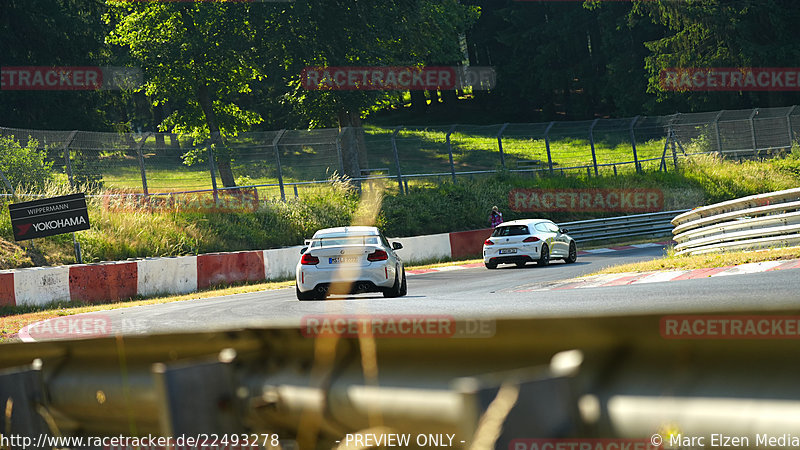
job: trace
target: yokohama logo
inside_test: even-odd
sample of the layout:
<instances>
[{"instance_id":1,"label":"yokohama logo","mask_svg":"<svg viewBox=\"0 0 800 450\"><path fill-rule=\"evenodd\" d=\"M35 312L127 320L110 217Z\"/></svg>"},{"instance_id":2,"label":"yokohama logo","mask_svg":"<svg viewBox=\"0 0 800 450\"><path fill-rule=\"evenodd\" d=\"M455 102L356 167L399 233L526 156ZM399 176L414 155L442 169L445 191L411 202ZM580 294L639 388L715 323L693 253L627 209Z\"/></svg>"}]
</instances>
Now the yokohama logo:
<instances>
[{"instance_id":1,"label":"yokohama logo","mask_svg":"<svg viewBox=\"0 0 800 450\"><path fill-rule=\"evenodd\" d=\"M86 222L83 216L79 216L77 217L63 219L53 220L45 222L41 222L32 224L34 229L39 232L47 230L69 227L86 224Z\"/></svg>"}]
</instances>

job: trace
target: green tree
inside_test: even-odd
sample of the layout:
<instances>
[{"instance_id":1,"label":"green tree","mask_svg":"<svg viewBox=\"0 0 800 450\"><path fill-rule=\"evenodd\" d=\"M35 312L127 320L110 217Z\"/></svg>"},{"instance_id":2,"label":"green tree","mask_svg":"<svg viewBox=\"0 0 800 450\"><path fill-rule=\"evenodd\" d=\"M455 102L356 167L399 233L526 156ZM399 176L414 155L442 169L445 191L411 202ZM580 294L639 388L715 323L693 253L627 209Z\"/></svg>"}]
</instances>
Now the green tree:
<instances>
[{"instance_id":1,"label":"green tree","mask_svg":"<svg viewBox=\"0 0 800 450\"><path fill-rule=\"evenodd\" d=\"M186 132L193 133L198 141L209 139L223 185L227 187L236 186L231 166L232 151L226 144L226 137L248 129L263 120L257 113L240 108L236 101L239 96L251 92L251 84L264 77L262 55L269 54L269 42L258 40L264 35L256 29L269 26L274 9L268 4L216 2L174 3L157 2L137 3L121 3L109 0L109 5L117 24L107 40L111 43L128 47L133 58L143 66L146 79L144 91L156 106L169 102L183 107L175 109L161 124L162 131ZM204 159L204 155L197 150L186 156L189 163Z\"/></svg>"},{"instance_id":2,"label":"green tree","mask_svg":"<svg viewBox=\"0 0 800 450\"><path fill-rule=\"evenodd\" d=\"M10 137L0 135L0 169L12 186L22 188L29 191L40 189L52 178L52 163L46 160L46 151L39 147L38 141L29 138L24 145ZM3 189L7 188L3 183Z\"/></svg>"},{"instance_id":3,"label":"green tree","mask_svg":"<svg viewBox=\"0 0 800 450\"><path fill-rule=\"evenodd\" d=\"M667 36L645 43L651 54L645 61L649 77L649 91L658 95L660 101L673 104L683 109L712 109L748 106L779 106L796 103L798 99L797 94L769 92L748 92L740 94L728 92L694 92L682 93L664 92L659 85L659 75L662 69L674 67L793 67L800 58L800 50L796 44L796 25L800 19L800 11L793 0L766 0L755 2L748 0L696 0L681 2L661 0L655 2L641 2L637 7L637 11L668 29Z\"/></svg>"},{"instance_id":4,"label":"green tree","mask_svg":"<svg viewBox=\"0 0 800 450\"><path fill-rule=\"evenodd\" d=\"M299 75L306 66L360 66L423 65L434 62L454 61L459 59L459 35L465 32L479 14L476 8L462 5L456 0L403 0L392 2L355 2L351 0L298 0L292 4L289 16L277 24L276 35L287 38L280 57L291 88L286 97L288 103L302 116L308 118L308 126L332 126L361 128L361 118L377 104L391 104L397 101L397 93L380 91L308 91L302 87ZM358 153L364 151L363 137L357 134L344 143L343 150L347 174L358 176Z\"/></svg>"}]
</instances>

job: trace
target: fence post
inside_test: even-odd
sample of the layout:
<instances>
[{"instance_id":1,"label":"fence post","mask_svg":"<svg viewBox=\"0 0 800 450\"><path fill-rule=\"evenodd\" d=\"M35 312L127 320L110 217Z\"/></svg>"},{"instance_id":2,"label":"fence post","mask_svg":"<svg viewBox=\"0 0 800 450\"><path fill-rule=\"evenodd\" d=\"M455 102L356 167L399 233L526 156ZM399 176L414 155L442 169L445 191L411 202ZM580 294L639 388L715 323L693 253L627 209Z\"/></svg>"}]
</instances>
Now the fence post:
<instances>
[{"instance_id":1,"label":"fence post","mask_svg":"<svg viewBox=\"0 0 800 450\"><path fill-rule=\"evenodd\" d=\"M675 167L675 171L679 170L678 169L678 154L675 150L675 143L678 139L673 139L672 142L672 163Z\"/></svg>"},{"instance_id":2,"label":"fence post","mask_svg":"<svg viewBox=\"0 0 800 450\"><path fill-rule=\"evenodd\" d=\"M337 136L336 141L336 145L340 174L345 176L344 165L342 150L342 138L344 134L348 128L344 127L340 131L340 132Z\"/></svg>"},{"instance_id":3,"label":"fence post","mask_svg":"<svg viewBox=\"0 0 800 450\"><path fill-rule=\"evenodd\" d=\"M788 141L789 150L790 152L793 145L793 133L791 120L791 116L794 111L797 107L797 105L793 106L792 106L788 112L786 117L787 121L788 133L789 140Z\"/></svg>"},{"instance_id":4,"label":"fence post","mask_svg":"<svg viewBox=\"0 0 800 450\"><path fill-rule=\"evenodd\" d=\"M505 160L503 148L502 143L502 137L503 133L505 130L509 125L509 123L504 123L497 135L498 146L500 157L501 165L504 170L505 168Z\"/></svg>"},{"instance_id":5,"label":"fence post","mask_svg":"<svg viewBox=\"0 0 800 450\"><path fill-rule=\"evenodd\" d=\"M714 120L715 129L718 153L721 155L722 153L721 136L719 126L719 120L721 116L724 112L726 110L721 110L716 116Z\"/></svg>"},{"instance_id":6,"label":"fence post","mask_svg":"<svg viewBox=\"0 0 800 450\"><path fill-rule=\"evenodd\" d=\"M141 140L136 147L137 156L140 168L142 184L145 201L149 197L149 193L147 183L145 164L142 149L147 139L154 133L148 131Z\"/></svg>"},{"instance_id":7,"label":"fence post","mask_svg":"<svg viewBox=\"0 0 800 450\"><path fill-rule=\"evenodd\" d=\"M209 160L209 165L211 177L212 185L212 189L215 205L219 206L219 201L217 184L216 179L216 169L214 159L214 155L212 147L212 140L207 140L207 152Z\"/></svg>"},{"instance_id":8,"label":"fence post","mask_svg":"<svg viewBox=\"0 0 800 450\"><path fill-rule=\"evenodd\" d=\"M595 119L592 124L589 131L590 138L590 142L594 168L595 176L599 175L596 156L595 148L595 144L594 140L593 131L599 119Z\"/></svg>"},{"instance_id":9,"label":"fence post","mask_svg":"<svg viewBox=\"0 0 800 450\"><path fill-rule=\"evenodd\" d=\"M662 156L659 167L659 170L666 171L666 163L665 161L667 149L669 148L672 139L673 131L670 123L670 127L668 128L667 135L663 152L662 151Z\"/></svg>"},{"instance_id":10,"label":"fence post","mask_svg":"<svg viewBox=\"0 0 800 450\"><path fill-rule=\"evenodd\" d=\"M282 174L282 167L280 159L279 142L284 134L286 130L282 129L283 130L278 131L276 137L273 139L272 144L275 153L277 173L281 198L282 201L285 201L285 197L284 184ZM340 155L341 158L341 152Z\"/></svg>"},{"instance_id":11,"label":"fence post","mask_svg":"<svg viewBox=\"0 0 800 450\"><path fill-rule=\"evenodd\" d=\"M751 114L749 118L750 123L750 127L752 135L752 139L753 153L756 154L757 152L757 146L755 130L754 123L754 117L758 114L759 108L755 108Z\"/></svg>"},{"instance_id":12,"label":"fence post","mask_svg":"<svg viewBox=\"0 0 800 450\"><path fill-rule=\"evenodd\" d=\"M549 169L551 176L554 172L549 139L549 132L555 123L554 121L549 123L549 124L545 131L544 135Z\"/></svg>"},{"instance_id":13,"label":"fence post","mask_svg":"<svg viewBox=\"0 0 800 450\"><path fill-rule=\"evenodd\" d=\"M454 162L451 141L450 137L457 125L453 124L450 128L446 136L446 140L449 154L449 160L450 164L453 183L456 183L456 175L454 166Z\"/></svg>"},{"instance_id":14,"label":"fence post","mask_svg":"<svg viewBox=\"0 0 800 450\"><path fill-rule=\"evenodd\" d=\"M63 146L65 162L65 169L67 173L70 187L74 188L75 187L72 168L71 164L70 151L70 146L79 131L74 129L68 137Z\"/></svg>"},{"instance_id":15,"label":"fence post","mask_svg":"<svg viewBox=\"0 0 800 450\"><path fill-rule=\"evenodd\" d=\"M7 178L1 168L0 171L0 178L12 194L12 196L16 197L16 193L15 189L8 179Z\"/></svg>"},{"instance_id":16,"label":"fence post","mask_svg":"<svg viewBox=\"0 0 800 450\"><path fill-rule=\"evenodd\" d=\"M633 154L636 173L641 173L641 168L638 160L638 156L636 146L636 141L635 136L634 127L640 116L636 116L636 117L632 119L630 126L630 135ZM615 174L616 176L616 166L614 166Z\"/></svg>"},{"instance_id":17,"label":"fence post","mask_svg":"<svg viewBox=\"0 0 800 450\"><path fill-rule=\"evenodd\" d=\"M397 126L391 136L391 143L393 151L396 166L397 174L397 179L400 193L404 194L403 182L398 150L396 143L396 137L399 132L402 128L402 126Z\"/></svg>"}]
</instances>

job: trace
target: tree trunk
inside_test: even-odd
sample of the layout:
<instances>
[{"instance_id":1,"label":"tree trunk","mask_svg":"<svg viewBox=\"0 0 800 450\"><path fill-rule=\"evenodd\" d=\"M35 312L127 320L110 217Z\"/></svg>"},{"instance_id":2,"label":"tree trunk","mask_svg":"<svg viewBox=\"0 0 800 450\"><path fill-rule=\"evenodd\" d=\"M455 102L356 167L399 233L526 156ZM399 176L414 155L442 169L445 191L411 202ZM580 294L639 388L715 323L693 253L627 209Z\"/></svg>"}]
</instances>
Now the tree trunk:
<instances>
[{"instance_id":1,"label":"tree trunk","mask_svg":"<svg viewBox=\"0 0 800 450\"><path fill-rule=\"evenodd\" d=\"M450 110L455 110L458 100L455 89L449 89L441 92L441 96L443 104Z\"/></svg>"},{"instance_id":2,"label":"tree trunk","mask_svg":"<svg viewBox=\"0 0 800 450\"><path fill-rule=\"evenodd\" d=\"M337 113L337 118L340 132L345 128L350 128L343 136L341 144L342 150L342 156L345 174L350 177L355 178L361 177L361 167L359 154L363 153L359 149L363 144L363 131L360 127L360 118L358 113L353 113L341 107ZM354 120L353 115L359 120Z\"/></svg>"},{"instance_id":3,"label":"tree trunk","mask_svg":"<svg viewBox=\"0 0 800 450\"><path fill-rule=\"evenodd\" d=\"M428 96L430 99L430 104L431 108L435 108L435 107L439 106L440 102L439 95L439 91L434 89L435 90L427 90Z\"/></svg>"},{"instance_id":4,"label":"tree trunk","mask_svg":"<svg viewBox=\"0 0 800 450\"><path fill-rule=\"evenodd\" d=\"M427 103L425 95L425 91L417 90L410 91L411 99L411 108L413 113L418 114L424 114L427 110Z\"/></svg>"},{"instance_id":5,"label":"tree trunk","mask_svg":"<svg viewBox=\"0 0 800 450\"><path fill-rule=\"evenodd\" d=\"M165 141L164 134L161 133L158 128L161 123L164 119L164 115L163 104L160 104L153 107L154 130L155 134L156 147L160 150L165 148Z\"/></svg>"},{"instance_id":6,"label":"tree trunk","mask_svg":"<svg viewBox=\"0 0 800 450\"><path fill-rule=\"evenodd\" d=\"M216 163L222 183L224 187L234 187L236 186L230 162L230 156L229 151L222 138L213 105L208 92L208 89L204 82L201 82L197 89L198 101L204 113L211 136L211 142Z\"/></svg>"},{"instance_id":7,"label":"tree trunk","mask_svg":"<svg viewBox=\"0 0 800 450\"><path fill-rule=\"evenodd\" d=\"M169 134L170 138L170 147L175 150L180 150L181 147L178 135L174 133L170 132ZM164 103L160 105L164 118L168 117L172 114L172 110L170 107L169 103Z\"/></svg>"}]
</instances>

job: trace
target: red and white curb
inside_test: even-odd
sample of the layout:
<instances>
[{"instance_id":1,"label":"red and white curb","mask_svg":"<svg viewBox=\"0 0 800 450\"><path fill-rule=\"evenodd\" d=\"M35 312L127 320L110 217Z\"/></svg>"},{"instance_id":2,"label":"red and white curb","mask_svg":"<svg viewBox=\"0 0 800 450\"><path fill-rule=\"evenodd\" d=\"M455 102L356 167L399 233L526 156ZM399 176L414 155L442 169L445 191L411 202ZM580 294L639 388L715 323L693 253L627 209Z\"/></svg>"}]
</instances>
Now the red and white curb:
<instances>
[{"instance_id":1,"label":"red and white curb","mask_svg":"<svg viewBox=\"0 0 800 450\"><path fill-rule=\"evenodd\" d=\"M649 248L656 247L662 247L668 245L674 244L674 241L666 241L664 242L652 243L634 244L630 245L604 248L593 249L580 251L579 250L578 255L594 254L598 254L635 249Z\"/></svg>"},{"instance_id":2,"label":"red and white curb","mask_svg":"<svg viewBox=\"0 0 800 450\"><path fill-rule=\"evenodd\" d=\"M733 266L687 270L658 271L605 274L590 276L555 282L524 289L515 289L514 292L530 292L617 286L695 279L757 273L772 271L792 269L800 269L800 259L793 260L771 261L744 264Z\"/></svg>"},{"instance_id":3,"label":"red and white curb","mask_svg":"<svg viewBox=\"0 0 800 450\"><path fill-rule=\"evenodd\" d=\"M627 250L647 248L662 247L673 244L675 243L671 241L666 241L666 242L635 244L624 246L594 249L579 251L577 255L601 254ZM478 268L484 267L484 263L471 263L467 264L457 264L433 268L419 269L411 269L406 271L407 274L414 275L437 272L444 272L463 269Z\"/></svg>"},{"instance_id":4,"label":"red and white curb","mask_svg":"<svg viewBox=\"0 0 800 450\"><path fill-rule=\"evenodd\" d=\"M484 263L470 263L468 264L454 265L431 268L419 269L412 269L406 270L406 275L416 275L428 273L439 272L447 272L457 270L467 269L474 268L479 268L484 267Z\"/></svg>"}]
</instances>

